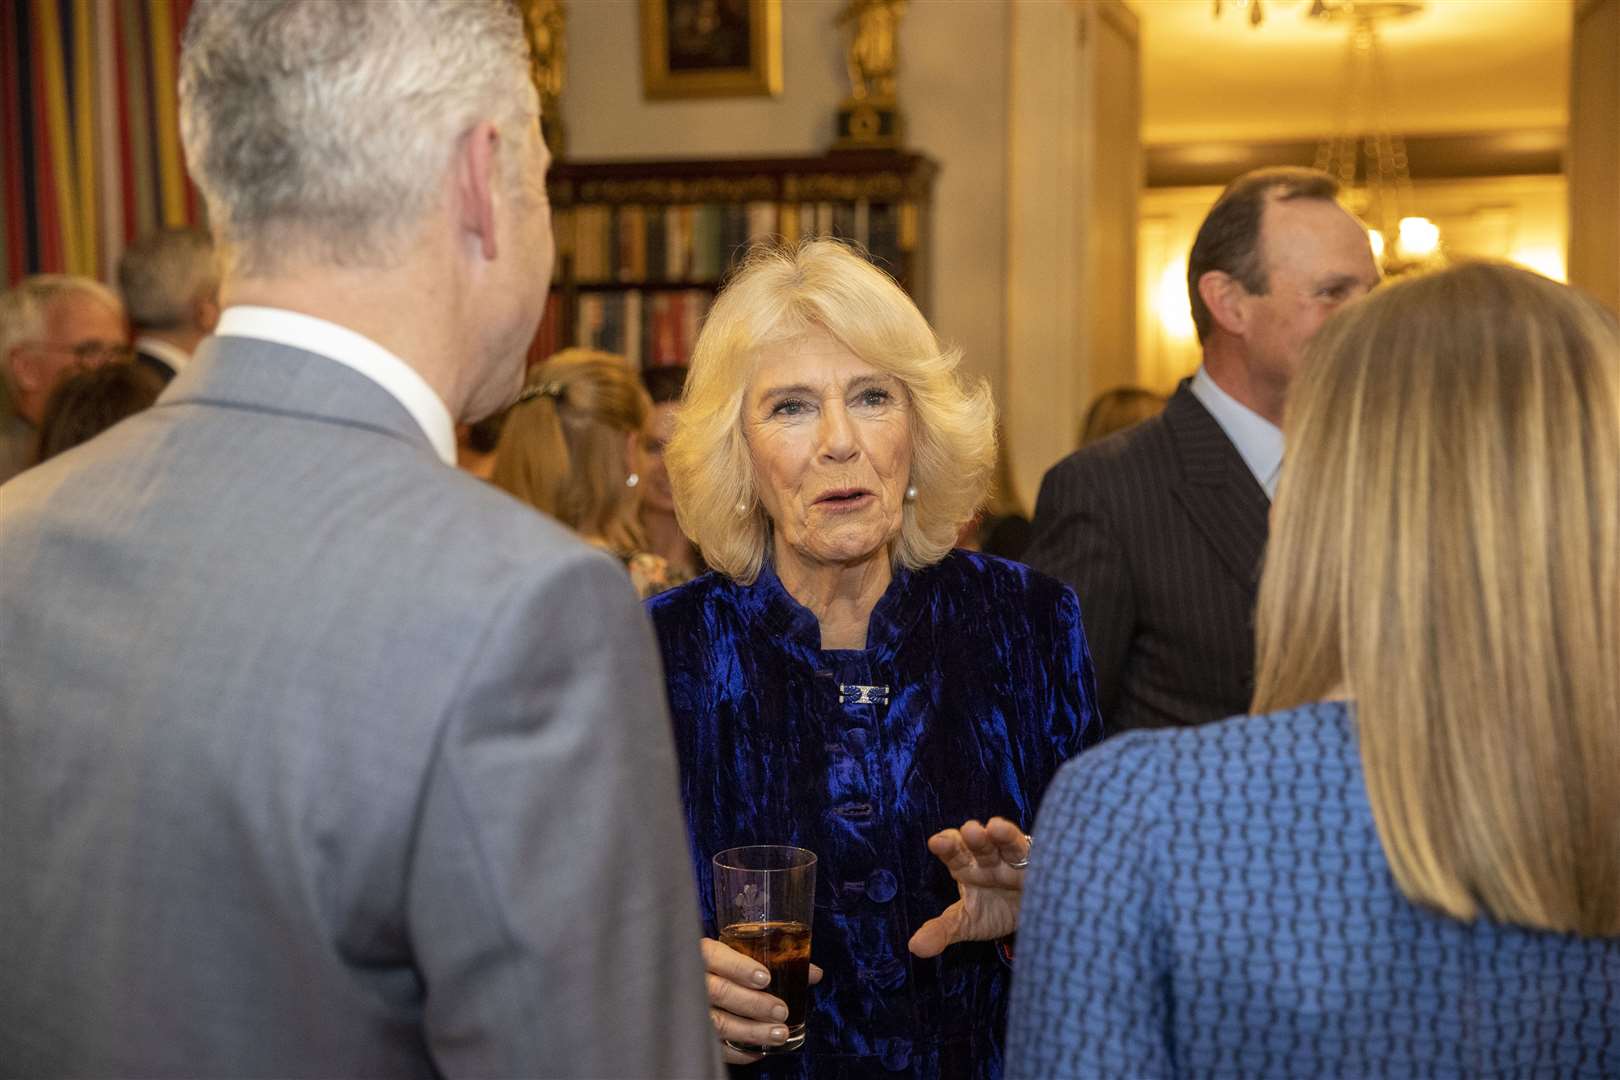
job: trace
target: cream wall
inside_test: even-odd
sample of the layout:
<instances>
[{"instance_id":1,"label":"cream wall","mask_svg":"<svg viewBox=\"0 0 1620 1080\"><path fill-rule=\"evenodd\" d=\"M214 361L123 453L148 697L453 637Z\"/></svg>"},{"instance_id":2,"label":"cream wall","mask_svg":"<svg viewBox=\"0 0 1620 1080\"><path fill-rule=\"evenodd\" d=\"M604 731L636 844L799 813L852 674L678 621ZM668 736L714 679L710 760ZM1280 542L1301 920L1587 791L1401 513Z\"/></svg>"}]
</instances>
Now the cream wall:
<instances>
[{"instance_id":1,"label":"cream wall","mask_svg":"<svg viewBox=\"0 0 1620 1080\"><path fill-rule=\"evenodd\" d=\"M1013 70L1011 105L1008 331L1009 380L1005 440L1013 496L1032 510L1044 472L1074 449L1080 420L1098 391L1136 381L1135 302L1137 212L1141 181L1139 45L1136 17L1117 0L1095 0L1086 4L1019 0L1011 5Z\"/></svg>"},{"instance_id":2,"label":"cream wall","mask_svg":"<svg viewBox=\"0 0 1620 1080\"><path fill-rule=\"evenodd\" d=\"M899 97L908 125L907 147L928 154L941 166L935 189L932 320L940 336L964 349L964 369L988 378L1000 401L1006 384L1004 357L1007 171L1008 13L1003 0L911 0L901 28ZM641 90L639 5L632 0L591 0L568 4L568 71L563 106L570 158L585 160L656 157L698 158L821 154L832 141L834 112L849 90L844 64L844 40L834 23L842 0L782 0L783 91L779 98L737 98L666 102L644 101Z\"/></svg>"},{"instance_id":3,"label":"cream wall","mask_svg":"<svg viewBox=\"0 0 1620 1080\"><path fill-rule=\"evenodd\" d=\"M1569 258L1572 281L1615 310L1620 312L1620 137L1615 133L1620 132L1620 0L1580 0L1575 12L1571 82L1570 138L1567 166L1570 178L1570 210L1573 232Z\"/></svg>"}]
</instances>

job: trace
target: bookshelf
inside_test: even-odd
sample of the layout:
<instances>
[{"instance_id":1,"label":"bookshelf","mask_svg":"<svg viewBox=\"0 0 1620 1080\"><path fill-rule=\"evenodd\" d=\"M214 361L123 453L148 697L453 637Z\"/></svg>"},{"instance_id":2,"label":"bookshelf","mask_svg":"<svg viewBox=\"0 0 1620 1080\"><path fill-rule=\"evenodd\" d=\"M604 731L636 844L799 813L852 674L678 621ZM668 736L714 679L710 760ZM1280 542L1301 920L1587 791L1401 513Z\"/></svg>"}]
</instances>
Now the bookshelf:
<instances>
[{"instance_id":1,"label":"bookshelf","mask_svg":"<svg viewBox=\"0 0 1620 1080\"><path fill-rule=\"evenodd\" d=\"M834 151L822 157L557 163L548 178L558 256L546 313L530 354L533 361L574 344L625 354L639 367L686 362L706 311L728 273L753 242L772 237L791 243L818 234L856 241L910 293L927 315L932 192L937 166L923 154L895 150Z\"/></svg>"}]
</instances>

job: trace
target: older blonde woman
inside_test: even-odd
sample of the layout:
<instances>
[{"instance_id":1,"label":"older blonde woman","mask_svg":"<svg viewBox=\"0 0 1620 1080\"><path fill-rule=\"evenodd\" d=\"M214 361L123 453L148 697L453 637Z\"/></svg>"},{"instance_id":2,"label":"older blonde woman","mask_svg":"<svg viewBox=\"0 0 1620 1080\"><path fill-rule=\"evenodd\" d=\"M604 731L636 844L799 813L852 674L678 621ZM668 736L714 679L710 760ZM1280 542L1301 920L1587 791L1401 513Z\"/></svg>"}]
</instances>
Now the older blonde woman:
<instances>
[{"instance_id":1,"label":"older blonde woman","mask_svg":"<svg viewBox=\"0 0 1620 1080\"><path fill-rule=\"evenodd\" d=\"M1286 414L1289 452L1259 594L1256 715L1188 732L1127 734L1061 773L1043 804L1022 927L1008 1071L1028 1077L1620 1076L1620 510L1620 336L1614 317L1572 290L1519 269L1473 264L1390 287L1330 321L1312 345Z\"/></svg>"},{"instance_id":2,"label":"older blonde woman","mask_svg":"<svg viewBox=\"0 0 1620 1080\"><path fill-rule=\"evenodd\" d=\"M696 346L683 406L666 457L681 523L715 571L648 604L663 653L682 769L685 806L710 939L704 941L713 1017L720 1035L747 1044L780 1045L788 1036L762 967L715 941L709 863L717 850L748 843L793 844L819 856L812 957L826 973L815 989L803 1051L766 1060L755 1076L999 1076L1008 967L991 942L1007 896L965 866L954 876L926 847L929 836L965 819L999 816L993 830L1015 860L1027 851L1023 836L1041 791L1061 763L1100 735L1077 598L1065 586L1013 563L950 550L955 535L981 501L994 456L993 409L983 385L967 387L914 304L886 275L835 241L755 254L716 301ZM986 844L985 830L974 823L962 832Z\"/></svg>"},{"instance_id":3,"label":"older blonde woman","mask_svg":"<svg viewBox=\"0 0 1620 1080\"><path fill-rule=\"evenodd\" d=\"M636 511L637 478L630 467L631 455L651 408L648 396L622 356L585 349L566 349L534 368L516 404L507 412L495 454L491 482L578 532L584 540L616 555L622 562L643 599L687 578L675 574L663 558L649 552Z\"/></svg>"}]
</instances>

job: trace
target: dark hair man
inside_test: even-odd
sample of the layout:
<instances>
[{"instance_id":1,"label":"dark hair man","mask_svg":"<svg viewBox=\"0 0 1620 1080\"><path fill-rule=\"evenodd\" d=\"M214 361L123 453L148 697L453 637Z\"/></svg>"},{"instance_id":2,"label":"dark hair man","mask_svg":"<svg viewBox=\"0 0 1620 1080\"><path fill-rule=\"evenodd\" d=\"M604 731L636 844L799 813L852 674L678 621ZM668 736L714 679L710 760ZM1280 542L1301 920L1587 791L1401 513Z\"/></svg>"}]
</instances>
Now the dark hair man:
<instances>
[{"instance_id":1,"label":"dark hair man","mask_svg":"<svg viewBox=\"0 0 1620 1080\"><path fill-rule=\"evenodd\" d=\"M1050 469L1041 486L1028 562L1076 588L1097 675L1106 731L1200 723L1247 711L1253 680L1252 615L1270 502L1283 456L1280 416L1306 341L1334 310L1368 292L1379 279L1365 228L1335 202L1338 186L1330 176L1312 169L1283 168L1254 171L1235 180L1219 198L1198 231L1189 262L1189 290L1204 361L1196 375L1182 382L1160 415L1077 452Z\"/></svg>"},{"instance_id":2,"label":"dark hair man","mask_svg":"<svg viewBox=\"0 0 1620 1080\"><path fill-rule=\"evenodd\" d=\"M508 2L331 3L326 0L203 0L191 10L180 67L181 132L224 259L220 324L153 407L0 490L0 1054L8 1072L31 1076L695 1076L718 1072L698 952L698 920L662 681L649 627L617 562L453 465L455 420L476 421L513 400L543 307L553 254L536 99L520 16Z\"/></svg>"}]
</instances>

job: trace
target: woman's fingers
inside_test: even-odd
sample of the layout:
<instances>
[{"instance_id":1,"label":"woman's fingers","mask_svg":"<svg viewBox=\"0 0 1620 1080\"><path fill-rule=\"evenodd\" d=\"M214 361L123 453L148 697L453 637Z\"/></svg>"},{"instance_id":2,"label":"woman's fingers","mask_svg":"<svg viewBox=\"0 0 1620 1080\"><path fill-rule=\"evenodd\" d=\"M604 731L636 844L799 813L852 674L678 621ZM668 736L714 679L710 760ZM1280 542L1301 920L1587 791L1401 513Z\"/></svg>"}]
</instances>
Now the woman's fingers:
<instances>
[{"instance_id":1,"label":"woman's fingers","mask_svg":"<svg viewBox=\"0 0 1620 1080\"><path fill-rule=\"evenodd\" d=\"M780 1044L787 1039L786 1019L787 1007L780 999L756 988L768 985L769 973L764 967L746 956L715 940L704 938L700 944L707 971L706 985L711 1021L722 1039L757 1045ZM726 1048L725 1057L730 1064L745 1064L757 1060L757 1056L745 1054Z\"/></svg>"},{"instance_id":2,"label":"woman's fingers","mask_svg":"<svg viewBox=\"0 0 1620 1080\"><path fill-rule=\"evenodd\" d=\"M768 1022L780 1022L786 1019L787 1011L785 1003L779 998L766 993L750 990L713 974L706 976L709 1004L744 1019Z\"/></svg>"},{"instance_id":3,"label":"woman's fingers","mask_svg":"<svg viewBox=\"0 0 1620 1080\"><path fill-rule=\"evenodd\" d=\"M706 970L710 973L744 986L763 988L769 984L769 972L764 966L750 957L714 939L702 938L700 946Z\"/></svg>"},{"instance_id":4,"label":"woman's fingers","mask_svg":"<svg viewBox=\"0 0 1620 1080\"><path fill-rule=\"evenodd\" d=\"M809 985L814 985L820 982L823 976L823 971L819 966L812 963L809 966L809 976L808 981Z\"/></svg>"},{"instance_id":5,"label":"woman's fingers","mask_svg":"<svg viewBox=\"0 0 1620 1080\"><path fill-rule=\"evenodd\" d=\"M722 1009L711 1007L709 1011L711 1020L717 1032L722 1039L753 1045L779 1045L787 1040L787 1029L784 1023L762 1023L744 1019Z\"/></svg>"},{"instance_id":6,"label":"woman's fingers","mask_svg":"<svg viewBox=\"0 0 1620 1080\"><path fill-rule=\"evenodd\" d=\"M965 822L960 830L963 841L976 864L982 869L993 870L1003 861L996 842L987 828L976 821Z\"/></svg>"},{"instance_id":7,"label":"woman's fingers","mask_svg":"<svg viewBox=\"0 0 1620 1080\"><path fill-rule=\"evenodd\" d=\"M1001 861L1015 868L1019 868L1019 864L1027 862L1031 845L1030 840L1015 824L1002 818L994 818L986 827L987 834L995 846Z\"/></svg>"},{"instance_id":8,"label":"woman's fingers","mask_svg":"<svg viewBox=\"0 0 1620 1080\"><path fill-rule=\"evenodd\" d=\"M957 875L973 867L993 873L1005 864L1019 862L1024 858L1028 848L1027 839L1017 825L998 816L985 825L971 819L958 828L944 830L929 839L929 849Z\"/></svg>"}]
</instances>

